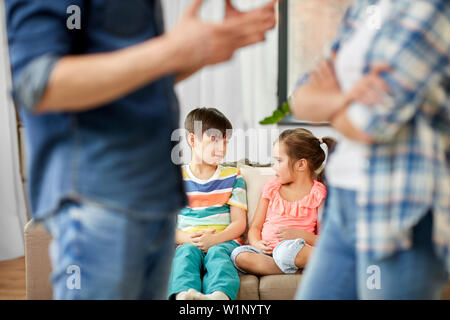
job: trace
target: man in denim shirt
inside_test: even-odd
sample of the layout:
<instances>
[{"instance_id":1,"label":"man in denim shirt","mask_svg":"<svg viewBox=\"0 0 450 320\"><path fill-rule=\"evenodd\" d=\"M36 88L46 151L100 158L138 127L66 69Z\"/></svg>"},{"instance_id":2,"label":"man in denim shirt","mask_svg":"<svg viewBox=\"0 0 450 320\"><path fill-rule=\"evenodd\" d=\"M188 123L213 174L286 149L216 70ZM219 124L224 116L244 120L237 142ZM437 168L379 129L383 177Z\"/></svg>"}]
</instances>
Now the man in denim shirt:
<instances>
[{"instance_id":1,"label":"man in denim shirt","mask_svg":"<svg viewBox=\"0 0 450 320\"><path fill-rule=\"evenodd\" d=\"M173 88L175 82L186 78L203 67L229 60L237 49L264 40L265 32L273 28L275 23L274 10L275 0L263 7L244 13L236 11L226 0L226 13L222 24L203 23L197 16L203 0L194 0L171 33L164 33L160 0L6 0L7 27L14 84L14 97L27 132L26 144L28 156L29 193L33 219L43 222L53 236L50 252L53 270L52 279L55 299L161 299L165 297L172 256L175 213L186 204L180 170L171 160L171 132L178 127L178 104ZM68 19L78 11L81 15L81 28L69 29Z\"/></svg>"}]
</instances>

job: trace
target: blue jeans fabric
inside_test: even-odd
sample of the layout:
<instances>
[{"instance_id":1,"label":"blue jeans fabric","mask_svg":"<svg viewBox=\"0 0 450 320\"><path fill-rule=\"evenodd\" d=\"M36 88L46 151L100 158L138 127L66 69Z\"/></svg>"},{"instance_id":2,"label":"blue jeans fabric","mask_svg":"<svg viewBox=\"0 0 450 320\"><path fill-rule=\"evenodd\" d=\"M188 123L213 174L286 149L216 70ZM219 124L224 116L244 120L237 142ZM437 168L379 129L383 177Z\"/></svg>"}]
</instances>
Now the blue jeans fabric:
<instances>
[{"instance_id":1,"label":"blue jeans fabric","mask_svg":"<svg viewBox=\"0 0 450 320\"><path fill-rule=\"evenodd\" d=\"M323 227L315 249L305 269L302 281L297 291L296 299L306 300L349 299L439 299L443 287L449 279L443 263L437 257L432 246L432 212L428 213L413 229L413 245L411 249L398 252L388 258L376 261L371 259L367 253L356 251L356 219L357 215L356 192L348 190L330 187L325 209Z\"/></svg>"},{"instance_id":2,"label":"blue jeans fabric","mask_svg":"<svg viewBox=\"0 0 450 320\"><path fill-rule=\"evenodd\" d=\"M168 214L167 217L154 220L143 220L133 219L123 213L111 211L95 205L65 202L55 216L44 220L44 224L53 237L50 247L50 254L53 270L51 277L53 288L54 299L165 299L167 290L171 262L173 257L174 247L175 214Z\"/></svg>"}]
</instances>

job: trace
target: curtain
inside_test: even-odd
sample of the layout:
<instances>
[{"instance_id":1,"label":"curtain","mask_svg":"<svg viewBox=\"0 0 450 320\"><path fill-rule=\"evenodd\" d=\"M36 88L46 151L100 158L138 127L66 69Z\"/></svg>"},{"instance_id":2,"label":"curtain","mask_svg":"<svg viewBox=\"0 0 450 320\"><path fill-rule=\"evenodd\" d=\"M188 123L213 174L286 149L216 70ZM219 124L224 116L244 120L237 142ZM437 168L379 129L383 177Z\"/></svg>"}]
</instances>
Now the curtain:
<instances>
[{"instance_id":1,"label":"curtain","mask_svg":"<svg viewBox=\"0 0 450 320\"><path fill-rule=\"evenodd\" d=\"M24 226L27 220L26 206L20 171L19 153L17 127L15 110L9 93L11 88L11 83L8 54L5 19L4 18L4 2L0 1L0 27L0 261L15 258L24 255L24 243L23 234Z\"/></svg>"},{"instance_id":2,"label":"curtain","mask_svg":"<svg viewBox=\"0 0 450 320\"><path fill-rule=\"evenodd\" d=\"M228 146L226 162L232 162L247 158L254 162L265 162L270 161L270 153L252 150L261 145L258 141L266 143L272 127L259 125L259 121L273 112L277 106L278 44L278 31L275 29L267 33L265 42L238 50L229 62L204 68L199 72L176 86L176 90L180 103L180 128L183 128L183 123L186 116L191 110L200 107L215 107L225 114L232 123L235 130L233 137ZM166 24L166 30L170 31L192 0L178 0L176 1L163 1L164 12ZM220 22L224 16L224 7L225 1L205 1L200 11L201 20L212 22ZM241 0L232 2L238 10L247 10L264 5L269 0ZM190 151L186 143L182 141L184 153L183 163L187 163L190 159ZM245 136L254 137L252 141L245 140Z\"/></svg>"}]
</instances>

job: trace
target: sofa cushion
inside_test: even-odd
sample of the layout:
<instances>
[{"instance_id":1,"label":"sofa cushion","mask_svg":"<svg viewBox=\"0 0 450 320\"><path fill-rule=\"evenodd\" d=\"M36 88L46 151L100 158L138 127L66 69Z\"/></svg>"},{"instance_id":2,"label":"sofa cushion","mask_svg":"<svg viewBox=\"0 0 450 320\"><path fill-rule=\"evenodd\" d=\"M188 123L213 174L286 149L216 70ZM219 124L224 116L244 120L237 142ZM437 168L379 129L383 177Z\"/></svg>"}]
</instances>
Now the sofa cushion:
<instances>
[{"instance_id":1,"label":"sofa cushion","mask_svg":"<svg viewBox=\"0 0 450 320\"><path fill-rule=\"evenodd\" d=\"M248 222L251 222L259 200L263 186L276 175L274 171L271 167L252 167L247 165L239 164L238 166L245 181L247 186L247 190Z\"/></svg>"},{"instance_id":2,"label":"sofa cushion","mask_svg":"<svg viewBox=\"0 0 450 320\"><path fill-rule=\"evenodd\" d=\"M240 275L240 286L239 291L237 296L237 300L259 300L259 279L257 276L251 275Z\"/></svg>"},{"instance_id":3,"label":"sofa cushion","mask_svg":"<svg viewBox=\"0 0 450 320\"><path fill-rule=\"evenodd\" d=\"M259 282L259 296L261 300L292 300L294 297L302 276L301 274L286 274L282 275L272 275L260 277Z\"/></svg>"}]
</instances>

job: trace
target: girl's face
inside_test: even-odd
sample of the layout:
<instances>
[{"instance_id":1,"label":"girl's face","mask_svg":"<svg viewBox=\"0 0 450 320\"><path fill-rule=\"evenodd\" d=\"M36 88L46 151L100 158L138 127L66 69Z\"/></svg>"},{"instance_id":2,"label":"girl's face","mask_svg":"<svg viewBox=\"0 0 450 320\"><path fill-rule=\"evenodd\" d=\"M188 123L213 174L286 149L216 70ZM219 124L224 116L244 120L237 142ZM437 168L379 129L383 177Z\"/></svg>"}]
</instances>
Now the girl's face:
<instances>
[{"instance_id":1,"label":"girl's face","mask_svg":"<svg viewBox=\"0 0 450 320\"><path fill-rule=\"evenodd\" d=\"M279 183L286 184L294 181L293 169L292 169L285 147L283 143L277 142L273 147L273 160L274 158L273 168L276 174L276 177Z\"/></svg>"},{"instance_id":2,"label":"girl's face","mask_svg":"<svg viewBox=\"0 0 450 320\"><path fill-rule=\"evenodd\" d=\"M228 140L226 137L222 137L222 135L209 135L205 132L200 140L198 137L194 136L193 141L193 151L197 160L210 165L217 165L221 163L226 155L226 151Z\"/></svg>"}]
</instances>

